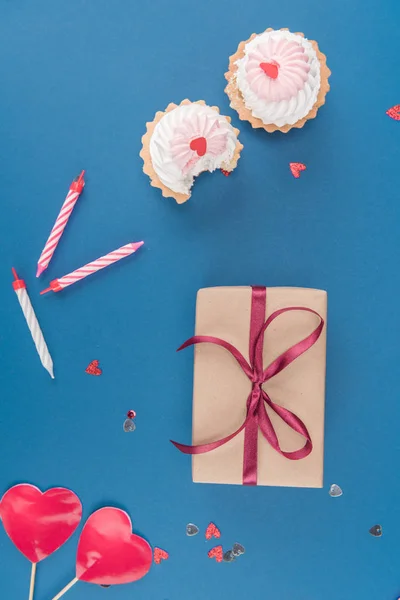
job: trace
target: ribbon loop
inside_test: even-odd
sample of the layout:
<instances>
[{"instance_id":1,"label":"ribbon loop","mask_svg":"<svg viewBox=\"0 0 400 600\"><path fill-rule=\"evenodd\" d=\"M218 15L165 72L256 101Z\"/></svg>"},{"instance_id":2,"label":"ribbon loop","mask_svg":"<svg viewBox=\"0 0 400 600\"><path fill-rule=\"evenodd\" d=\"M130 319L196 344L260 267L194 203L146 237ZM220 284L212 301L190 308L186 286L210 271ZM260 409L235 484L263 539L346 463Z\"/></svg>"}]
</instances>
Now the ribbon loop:
<instances>
[{"instance_id":1,"label":"ribbon loop","mask_svg":"<svg viewBox=\"0 0 400 600\"><path fill-rule=\"evenodd\" d=\"M211 336L195 336L187 340L178 350L179 351L192 345L203 343L209 343L217 345L227 350L235 359L252 384L252 388L246 403L247 412L245 420L237 430L224 438L211 442L195 446L184 445L171 441L181 452L194 455L210 452L232 440L245 429L243 469L243 484L248 485L257 485L257 476L258 428L263 436L273 449L289 460L299 460L309 455L312 450L312 441L306 426L295 414L272 401L262 385L285 369L295 360L313 346L318 340L323 330L325 320L315 311L306 307L289 307L277 310L264 321L266 308L266 288L260 287L252 287L252 308L251 312L249 348L250 364L236 347L223 339ZM263 349L265 332L274 320L285 313L293 311L301 311L311 313L319 318L319 324L307 337L295 344L275 359L267 368L263 369ZM301 435L305 440L303 447L294 451L283 451L267 411L266 405L272 410L294 431Z\"/></svg>"}]
</instances>

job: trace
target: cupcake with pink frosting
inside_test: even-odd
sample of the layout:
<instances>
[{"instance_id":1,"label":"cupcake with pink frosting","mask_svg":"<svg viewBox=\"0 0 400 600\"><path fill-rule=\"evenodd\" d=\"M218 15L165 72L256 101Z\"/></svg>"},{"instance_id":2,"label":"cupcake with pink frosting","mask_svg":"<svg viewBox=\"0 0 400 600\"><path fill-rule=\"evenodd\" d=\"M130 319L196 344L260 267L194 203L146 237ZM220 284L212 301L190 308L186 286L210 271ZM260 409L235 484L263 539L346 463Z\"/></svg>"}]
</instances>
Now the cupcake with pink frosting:
<instances>
[{"instance_id":1,"label":"cupcake with pink frosting","mask_svg":"<svg viewBox=\"0 0 400 600\"><path fill-rule=\"evenodd\" d=\"M195 178L202 172L220 169L229 174L236 166L243 146L238 139L239 130L230 125L230 118L220 114L217 107L207 106L204 101L192 102L185 100L178 105L172 103L162 112L157 112L153 121L147 123L147 131L142 140L143 145L140 155L144 162L143 171L149 176L152 186L160 188L164 197L173 197L179 204L189 199Z\"/></svg>"},{"instance_id":2,"label":"cupcake with pink frosting","mask_svg":"<svg viewBox=\"0 0 400 600\"><path fill-rule=\"evenodd\" d=\"M225 90L230 99L231 107L237 111L241 119L249 121L254 128L263 128L269 132L277 131L288 132L292 127L301 128L307 120L315 117L319 108L325 103L325 97L329 89L328 79L330 74L325 55L320 52L317 42L306 39L302 33L292 33L286 29L277 30L267 29L263 34L254 34L246 41L240 43L237 51L230 59L229 71L225 74L228 84Z\"/></svg>"}]
</instances>

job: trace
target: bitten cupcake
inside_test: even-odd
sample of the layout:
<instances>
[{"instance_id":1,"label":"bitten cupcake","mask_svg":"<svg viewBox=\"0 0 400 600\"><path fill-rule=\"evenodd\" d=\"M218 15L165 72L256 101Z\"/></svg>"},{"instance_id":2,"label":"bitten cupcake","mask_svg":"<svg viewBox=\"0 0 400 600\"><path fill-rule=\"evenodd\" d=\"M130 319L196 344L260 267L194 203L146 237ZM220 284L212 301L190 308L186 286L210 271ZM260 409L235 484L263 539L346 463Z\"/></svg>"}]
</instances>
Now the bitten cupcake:
<instances>
[{"instance_id":1,"label":"bitten cupcake","mask_svg":"<svg viewBox=\"0 0 400 600\"><path fill-rule=\"evenodd\" d=\"M292 33L286 29L277 30L267 29L263 34L254 34L246 41L240 43L236 53L230 57L229 71L225 74L228 84L225 90L230 99L230 105L238 112L240 119L249 121L254 128L263 128L269 132L279 131L287 133L292 127L301 128L308 119L315 118L318 110L325 102L325 97L329 89L328 79L331 73L326 64L326 56L320 52L317 42L306 39L302 33Z\"/></svg>"},{"instance_id":2,"label":"bitten cupcake","mask_svg":"<svg viewBox=\"0 0 400 600\"><path fill-rule=\"evenodd\" d=\"M147 132L142 139L143 146L140 155L144 162L143 171L150 177L151 185L160 188L164 197L172 197L181 204L190 198L195 177L205 171L213 171L219 168L230 173L236 166L243 146L238 139L239 130L230 125L230 118L219 114L219 108L207 106L204 101L192 102L184 99L179 106L171 102L164 112L157 112L154 121L147 123Z\"/></svg>"}]
</instances>

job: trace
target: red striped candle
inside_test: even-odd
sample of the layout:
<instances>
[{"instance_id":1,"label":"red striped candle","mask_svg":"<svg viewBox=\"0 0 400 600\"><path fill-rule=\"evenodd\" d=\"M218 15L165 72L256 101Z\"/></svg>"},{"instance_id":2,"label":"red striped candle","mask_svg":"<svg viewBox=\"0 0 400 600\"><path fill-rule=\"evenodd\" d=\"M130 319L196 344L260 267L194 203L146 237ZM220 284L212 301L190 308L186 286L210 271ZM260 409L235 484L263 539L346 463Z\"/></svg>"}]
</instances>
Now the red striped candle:
<instances>
[{"instance_id":1,"label":"red striped candle","mask_svg":"<svg viewBox=\"0 0 400 600\"><path fill-rule=\"evenodd\" d=\"M82 171L80 175L72 182L67 195L47 241L39 259L38 264L36 277L39 277L48 266L56 248L75 205L84 187L85 183L83 178L85 171Z\"/></svg>"},{"instance_id":2,"label":"red striped candle","mask_svg":"<svg viewBox=\"0 0 400 600\"><path fill-rule=\"evenodd\" d=\"M141 241L134 243L129 243L90 263L58 279L55 279L50 282L50 287L42 291L41 294L44 294L50 291L57 292L106 267L132 254L145 243Z\"/></svg>"}]
</instances>

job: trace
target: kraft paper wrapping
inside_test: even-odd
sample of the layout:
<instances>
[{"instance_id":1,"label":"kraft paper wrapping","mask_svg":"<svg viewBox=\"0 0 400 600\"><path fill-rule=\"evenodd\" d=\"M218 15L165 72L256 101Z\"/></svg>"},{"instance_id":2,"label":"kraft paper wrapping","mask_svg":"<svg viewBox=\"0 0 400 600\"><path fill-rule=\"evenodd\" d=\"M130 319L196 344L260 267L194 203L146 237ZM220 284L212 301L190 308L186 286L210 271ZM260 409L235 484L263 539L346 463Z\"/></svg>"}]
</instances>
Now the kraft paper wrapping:
<instances>
[{"instance_id":1,"label":"kraft paper wrapping","mask_svg":"<svg viewBox=\"0 0 400 600\"><path fill-rule=\"evenodd\" d=\"M294 412L306 425L313 443L313 450L308 457L294 462L283 457L270 446L259 430L258 443L258 485L305 487L319 488L323 486L324 408L325 389L327 293L321 289L283 288L267 288L266 318L277 309L293 306L307 307L317 311L325 321L325 326L316 344L263 386L273 401ZM246 415L246 401L251 389L251 383L229 352L212 344L198 344L194 352L193 445L208 443L229 435L243 423ZM197 295L196 320L196 335L207 335L219 337L234 345L249 361L249 341L252 287L217 287L201 289ZM208 453L192 457L193 481L201 483L242 484L244 431L223 446ZM303 312L288 312L277 318L267 330L264 343L264 367L268 366L276 357L312 332L317 323L315 315ZM283 450L292 451L304 446L304 438L292 430L268 407L268 412Z\"/></svg>"}]
</instances>

